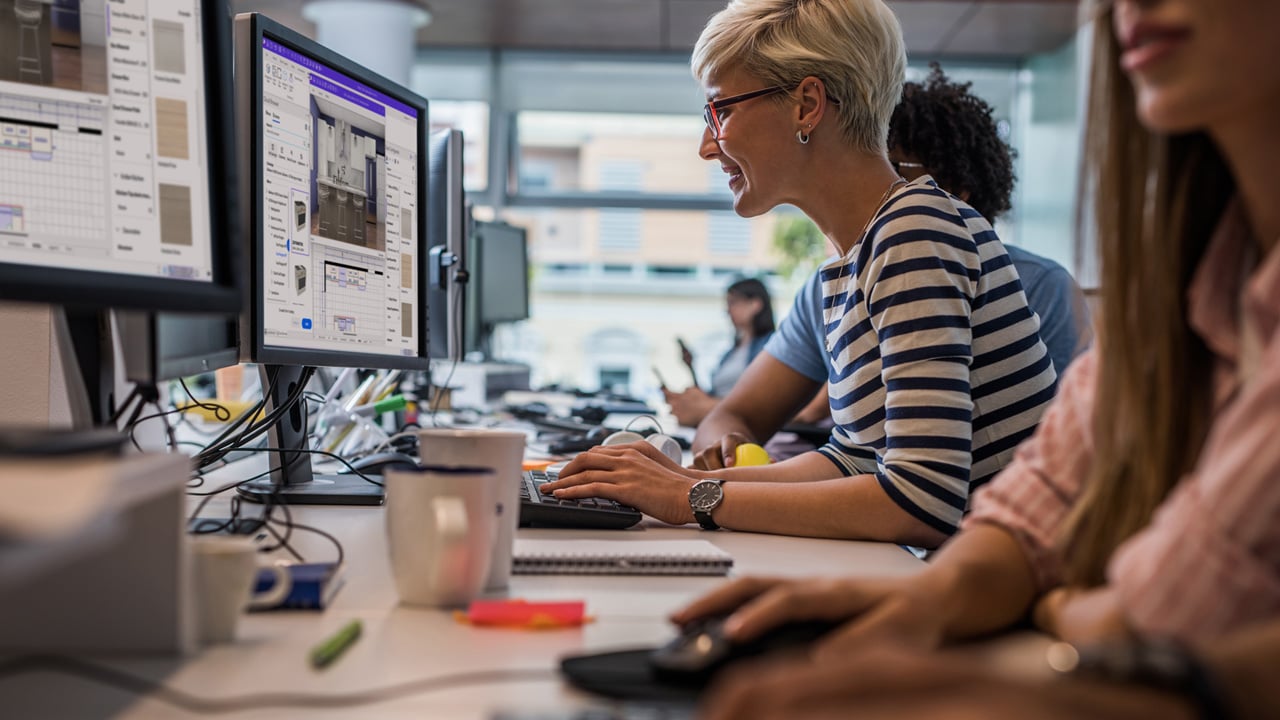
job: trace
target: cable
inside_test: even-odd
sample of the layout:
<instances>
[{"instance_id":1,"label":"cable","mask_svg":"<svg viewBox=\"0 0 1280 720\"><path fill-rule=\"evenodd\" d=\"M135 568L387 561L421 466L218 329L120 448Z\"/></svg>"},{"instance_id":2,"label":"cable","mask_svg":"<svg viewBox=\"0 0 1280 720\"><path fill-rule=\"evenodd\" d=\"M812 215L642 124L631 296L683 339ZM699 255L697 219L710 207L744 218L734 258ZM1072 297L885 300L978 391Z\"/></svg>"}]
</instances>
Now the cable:
<instances>
[{"instance_id":1,"label":"cable","mask_svg":"<svg viewBox=\"0 0 1280 720\"><path fill-rule=\"evenodd\" d=\"M230 418L230 410L224 405L217 403L213 403L196 398L185 382L183 378L177 379L183 390L194 405L194 407L212 411L216 420L223 422L227 422Z\"/></svg>"},{"instance_id":2,"label":"cable","mask_svg":"<svg viewBox=\"0 0 1280 720\"><path fill-rule=\"evenodd\" d=\"M453 326L455 345L458 351L452 359L449 371L442 385L438 388L430 409L430 420L432 427L440 427L437 418L437 413L444 394L441 390L449 388L460 359L464 352L465 335L463 325L464 314L463 309L464 296L463 289L468 279L466 274L461 275L455 274L454 292L455 296L455 314ZM432 387L429 370L428 375L428 389Z\"/></svg>"},{"instance_id":3,"label":"cable","mask_svg":"<svg viewBox=\"0 0 1280 720\"><path fill-rule=\"evenodd\" d=\"M205 451L197 455L197 467L204 467L215 462L225 456L225 447L233 447L241 441L248 428L241 431L240 427L248 423L252 426L252 418L265 407L268 398L273 394L276 381L279 375L279 368L269 376L267 388L263 390L261 400L248 410L233 420L229 426L214 440L206 447Z\"/></svg>"},{"instance_id":4,"label":"cable","mask_svg":"<svg viewBox=\"0 0 1280 720\"><path fill-rule=\"evenodd\" d=\"M271 708L325 709L357 707L435 691L487 684L558 680L559 672L550 668L489 670L464 672L419 679L356 692L327 694L287 693L263 693L217 698L204 697L185 692L153 680L70 657L47 655L31 655L0 662L0 678L42 671L67 675L150 698L190 712L202 714L219 714Z\"/></svg>"},{"instance_id":5,"label":"cable","mask_svg":"<svg viewBox=\"0 0 1280 720\"><path fill-rule=\"evenodd\" d=\"M629 431L634 423L640 420L646 419L652 422L658 433L665 433L660 423L655 416L648 414L643 414L635 417L628 421L624 427L624 431Z\"/></svg>"},{"instance_id":6,"label":"cable","mask_svg":"<svg viewBox=\"0 0 1280 720\"><path fill-rule=\"evenodd\" d=\"M125 398L120 405L110 417L107 425L114 426L130 407L139 394L139 385L135 383L130 393Z\"/></svg>"},{"instance_id":7,"label":"cable","mask_svg":"<svg viewBox=\"0 0 1280 720\"><path fill-rule=\"evenodd\" d=\"M260 420L252 423L238 436L219 442L215 441L216 447L212 447L206 452L211 452L212 456L199 455L198 466L202 467L223 457L233 450L244 449L242 446L266 432L291 411L293 407L301 398L309 381L314 373L315 368L307 367L303 371L293 392L277 407L273 408L271 412ZM259 406L264 406L267 398L273 397L275 383L279 375L278 368ZM301 450L288 449L272 449L284 452L305 452Z\"/></svg>"},{"instance_id":8,"label":"cable","mask_svg":"<svg viewBox=\"0 0 1280 720\"><path fill-rule=\"evenodd\" d=\"M382 487L383 483L361 472L345 458L337 454L328 451L293 448L239 448L238 451L248 453L279 453L320 455L334 459L338 461L348 468L351 473L374 485ZM227 487L235 487L245 481ZM262 473L255 477L259 477L267 473Z\"/></svg>"}]
</instances>

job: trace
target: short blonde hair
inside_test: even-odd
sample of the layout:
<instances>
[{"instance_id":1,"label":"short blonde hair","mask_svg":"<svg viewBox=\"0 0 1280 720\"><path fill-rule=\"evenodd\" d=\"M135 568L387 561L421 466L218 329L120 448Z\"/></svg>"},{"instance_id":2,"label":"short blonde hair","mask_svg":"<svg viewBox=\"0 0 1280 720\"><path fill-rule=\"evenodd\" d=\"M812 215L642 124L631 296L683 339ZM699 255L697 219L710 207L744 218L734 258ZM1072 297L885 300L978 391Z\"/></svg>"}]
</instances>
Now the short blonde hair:
<instances>
[{"instance_id":1,"label":"short blonde hair","mask_svg":"<svg viewBox=\"0 0 1280 720\"><path fill-rule=\"evenodd\" d=\"M832 107L845 140L854 146L875 153L885 154L889 122L901 95L905 75L906 59L900 24L882 0L733 0L709 20L693 51L691 66L694 76L705 85L710 76L735 65L767 84L792 88L811 75L823 80L828 95L840 102Z\"/></svg>"}]
</instances>

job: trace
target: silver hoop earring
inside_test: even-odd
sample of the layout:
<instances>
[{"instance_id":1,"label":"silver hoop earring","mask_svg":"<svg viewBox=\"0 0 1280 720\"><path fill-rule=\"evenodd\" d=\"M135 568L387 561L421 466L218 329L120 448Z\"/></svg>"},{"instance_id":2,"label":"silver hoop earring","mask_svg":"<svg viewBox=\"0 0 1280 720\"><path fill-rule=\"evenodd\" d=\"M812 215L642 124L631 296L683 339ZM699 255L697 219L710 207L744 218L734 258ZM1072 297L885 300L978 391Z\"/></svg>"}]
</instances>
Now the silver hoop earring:
<instances>
[{"instance_id":1,"label":"silver hoop earring","mask_svg":"<svg viewBox=\"0 0 1280 720\"><path fill-rule=\"evenodd\" d=\"M796 134L796 138L799 143L803 145L809 143L810 136L805 134L804 134L803 130L798 130Z\"/></svg>"}]
</instances>

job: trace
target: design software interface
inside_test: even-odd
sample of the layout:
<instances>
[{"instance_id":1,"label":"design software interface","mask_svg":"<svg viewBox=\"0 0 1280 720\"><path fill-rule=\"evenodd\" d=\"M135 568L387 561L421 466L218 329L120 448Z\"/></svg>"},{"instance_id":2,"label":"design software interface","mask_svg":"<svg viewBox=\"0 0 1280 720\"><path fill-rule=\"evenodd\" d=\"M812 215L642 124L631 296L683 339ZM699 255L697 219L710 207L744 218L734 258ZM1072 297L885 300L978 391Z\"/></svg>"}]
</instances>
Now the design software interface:
<instances>
[{"instance_id":1,"label":"design software interface","mask_svg":"<svg viewBox=\"0 0 1280 720\"><path fill-rule=\"evenodd\" d=\"M419 118L416 110L318 61L265 37L262 51L263 272L263 323L265 344L290 348L364 352L416 356L418 347L418 250L412 218L418 215L418 162Z\"/></svg>"},{"instance_id":2,"label":"design software interface","mask_svg":"<svg viewBox=\"0 0 1280 720\"><path fill-rule=\"evenodd\" d=\"M78 3L8 2L9 17L0 21L0 258L7 262L211 281L212 277L206 153L205 96L200 3L196 0L87 0Z\"/></svg>"}]
</instances>

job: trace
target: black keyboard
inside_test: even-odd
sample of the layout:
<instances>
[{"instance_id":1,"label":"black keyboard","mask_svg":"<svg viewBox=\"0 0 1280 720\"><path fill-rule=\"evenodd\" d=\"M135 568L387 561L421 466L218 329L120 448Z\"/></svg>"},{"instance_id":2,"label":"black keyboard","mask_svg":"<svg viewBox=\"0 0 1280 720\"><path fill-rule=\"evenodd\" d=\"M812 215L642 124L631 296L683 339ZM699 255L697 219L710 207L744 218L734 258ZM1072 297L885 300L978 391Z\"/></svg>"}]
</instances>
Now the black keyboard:
<instances>
[{"instance_id":1,"label":"black keyboard","mask_svg":"<svg viewBox=\"0 0 1280 720\"><path fill-rule=\"evenodd\" d=\"M567 528L582 529L626 529L638 523L643 515L635 509L604 498L591 498L570 500L542 494L538 489L540 485L555 479L542 471L525 471L521 481L521 506L519 522L521 527Z\"/></svg>"}]
</instances>

